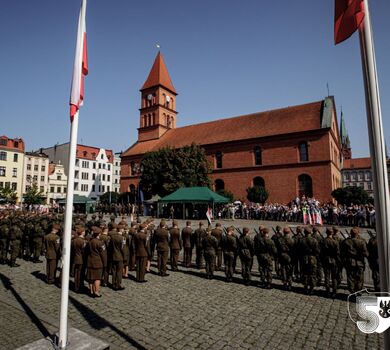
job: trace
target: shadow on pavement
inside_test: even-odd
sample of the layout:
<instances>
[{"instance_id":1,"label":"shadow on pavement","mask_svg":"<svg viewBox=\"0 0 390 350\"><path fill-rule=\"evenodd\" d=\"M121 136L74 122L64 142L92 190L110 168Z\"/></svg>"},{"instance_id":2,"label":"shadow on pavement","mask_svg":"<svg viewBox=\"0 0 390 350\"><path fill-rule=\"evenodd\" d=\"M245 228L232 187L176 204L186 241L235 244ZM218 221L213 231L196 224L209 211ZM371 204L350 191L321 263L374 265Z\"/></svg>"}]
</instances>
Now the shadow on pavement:
<instances>
[{"instance_id":1,"label":"shadow on pavement","mask_svg":"<svg viewBox=\"0 0 390 350\"><path fill-rule=\"evenodd\" d=\"M97 330L103 329L107 327L115 332L122 338L133 346L137 348L137 349L146 350L142 345L132 338L105 319L101 317L94 311L81 303L73 297L69 296L70 301L81 314L91 327Z\"/></svg>"},{"instance_id":2,"label":"shadow on pavement","mask_svg":"<svg viewBox=\"0 0 390 350\"><path fill-rule=\"evenodd\" d=\"M0 278L5 288L10 291L18 302L23 308L25 312L28 316L32 322L38 329L45 338L51 335L47 329L31 309L25 302L14 288L13 288L11 280L6 276L0 273Z\"/></svg>"}]
</instances>

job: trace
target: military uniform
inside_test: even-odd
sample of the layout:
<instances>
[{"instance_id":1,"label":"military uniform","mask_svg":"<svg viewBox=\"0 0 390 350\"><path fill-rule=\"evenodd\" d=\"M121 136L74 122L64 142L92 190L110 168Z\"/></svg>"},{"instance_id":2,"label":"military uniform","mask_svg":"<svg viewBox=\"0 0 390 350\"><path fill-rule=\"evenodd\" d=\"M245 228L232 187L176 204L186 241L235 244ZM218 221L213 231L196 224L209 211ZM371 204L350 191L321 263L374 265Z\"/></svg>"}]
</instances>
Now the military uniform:
<instances>
[{"instance_id":1,"label":"military uniform","mask_svg":"<svg viewBox=\"0 0 390 350\"><path fill-rule=\"evenodd\" d=\"M6 264L7 258L8 246L9 234L8 219L2 219L0 223L0 264Z\"/></svg>"},{"instance_id":2,"label":"military uniform","mask_svg":"<svg viewBox=\"0 0 390 350\"><path fill-rule=\"evenodd\" d=\"M120 290L124 289L121 284L122 284L123 263L124 259L124 248L126 243L124 238L121 233L117 232L113 232L110 241L111 266L112 272L112 286L114 290Z\"/></svg>"},{"instance_id":3,"label":"military uniform","mask_svg":"<svg viewBox=\"0 0 390 350\"><path fill-rule=\"evenodd\" d=\"M222 264L222 250L221 243L222 235L222 231L219 224L217 224L215 228L211 231L211 235L215 237L217 239L218 245L217 251L216 254L216 269L217 271L221 270Z\"/></svg>"},{"instance_id":4,"label":"military uniform","mask_svg":"<svg viewBox=\"0 0 390 350\"><path fill-rule=\"evenodd\" d=\"M230 229L226 235L222 237L222 247L224 255L224 259L225 269L226 281L231 282L233 278L234 270L233 265L234 261L234 257L237 251L237 241L232 229Z\"/></svg>"},{"instance_id":5,"label":"military uniform","mask_svg":"<svg viewBox=\"0 0 390 350\"><path fill-rule=\"evenodd\" d=\"M295 243L293 239L289 234L290 230L287 228L283 229L284 236L280 238L279 243L279 259L281 270L281 276L285 289L291 290L292 282L292 271L293 267L292 263L293 259L294 247Z\"/></svg>"},{"instance_id":6,"label":"military uniform","mask_svg":"<svg viewBox=\"0 0 390 350\"><path fill-rule=\"evenodd\" d=\"M206 230L204 230L202 224L200 224L198 229L194 231L194 241L196 257L196 265L197 269L201 269L203 266L204 262L204 258L202 246L202 241L203 239L206 235Z\"/></svg>"},{"instance_id":7,"label":"military uniform","mask_svg":"<svg viewBox=\"0 0 390 350\"><path fill-rule=\"evenodd\" d=\"M171 267L172 271L178 271L178 262L180 250L182 249L182 242L180 238L180 232L176 225L175 226L171 228L169 232L170 234L170 239L169 243L170 247L170 257Z\"/></svg>"},{"instance_id":8,"label":"military uniform","mask_svg":"<svg viewBox=\"0 0 390 350\"><path fill-rule=\"evenodd\" d=\"M148 255L147 250L147 235L146 235L144 227L141 227L140 231L134 235L134 242L136 261L136 278L137 282L145 282L145 278L147 259Z\"/></svg>"},{"instance_id":9,"label":"military uniform","mask_svg":"<svg viewBox=\"0 0 390 350\"><path fill-rule=\"evenodd\" d=\"M106 286L108 285L109 277L109 263L108 254L110 238L107 234L100 234L99 238L103 243L105 247L103 253L105 256L106 262L106 266L104 267L102 281L102 286Z\"/></svg>"},{"instance_id":10,"label":"military uniform","mask_svg":"<svg viewBox=\"0 0 390 350\"><path fill-rule=\"evenodd\" d=\"M372 277L374 285L375 291L380 291L379 267L378 247L377 246L377 238L376 236L372 236L367 243L368 257L369 266L372 272Z\"/></svg>"},{"instance_id":11,"label":"military uniform","mask_svg":"<svg viewBox=\"0 0 390 350\"><path fill-rule=\"evenodd\" d=\"M250 284L251 276L251 267L253 262L254 250L254 245L252 240L249 235L249 229L245 228L243 230L243 235L239 238L238 245L239 254L241 262L242 270L242 276L245 284L248 285Z\"/></svg>"},{"instance_id":12,"label":"military uniform","mask_svg":"<svg viewBox=\"0 0 390 350\"><path fill-rule=\"evenodd\" d=\"M337 294L338 279L338 275L337 273L338 267L337 263L340 252L339 245L338 241L332 237L331 233L328 228L327 233L328 237L324 239L321 244L321 250L322 264L324 272L324 278L325 288L328 296L330 292L330 287L332 287L333 297Z\"/></svg>"},{"instance_id":13,"label":"military uniform","mask_svg":"<svg viewBox=\"0 0 390 350\"><path fill-rule=\"evenodd\" d=\"M55 232L51 232L45 236L44 240L45 244L46 258L46 267L47 283L52 285L55 281L56 277L56 273L58 261L60 257L60 237Z\"/></svg>"},{"instance_id":14,"label":"military uniform","mask_svg":"<svg viewBox=\"0 0 390 350\"><path fill-rule=\"evenodd\" d=\"M74 292L80 292L84 285L84 278L85 278L83 265L85 265L84 256L85 252L85 248L87 243L84 237L79 235L79 236L73 239L71 245L73 261L74 285Z\"/></svg>"},{"instance_id":15,"label":"military uniform","mask_svg":"<svg viewBox=\"0 0 390 350\"><path fill-rule=\"evenodd\" d=\"M265 228L255 236L254 241L254 253L257 257L258 261L258 265L260 277L260 281L262 285L268 288L272 288L272 275L274 259L277 253L277 250L275 244L275 240L268 237L268 229Z\"/></svg>"},{"instance_id":16,"label":"military uniform","mask_svg":"<svg viewBox=\"0 0 390 350\"><path fill-rule=\"evenodd\" d=\"M20 228L20 222L16 222L11 225L9 232L9 244L11 252L10 253L10 266L12 267L16 267L20 266L16 263L16 260L20 253L22 236L23 236L22 231Z\"/></svg>"},{"instance_id":17,"label":"military uniform","mask_svg":"<svg viewBox=\"0 0 390 350\"><path fill-rule=\"evenodd\" d=\"M191 227L191 223L187 221L187 226L182 230L181 237L184 253L183 265L187 268L191 266L192 258L192 253L193 247L192 236L193 232Z\"/></svg>"},{"instance_id":18,"label":"military uniform","mask_svg":"<svg viewBox=\"0 0 390 350\"><path fill-rule=\"evenodd\" d=\"M161 223L159 227L156 230L153 237L154 242L153 247L156 246L157 248L157 261L158 271L160 276L167 276L166 269L167 271L167 264L169 249L169 232L165 227L165 223Z\"/></svg>"},{"instance_id":19,"label":"military uniform","mask_svg":"<svg viewBox=\"0 0 390 350\"><path fill-rule=\"evenodd\" d=\"M43 240L45 233L43 229L39 223L36 223L33 228L31 237L32 247L33 258L33 262L40 262L39 259L42 249Z\"/></svg>"},{"instance_id":20,"label":"military uniform","mask_svg":"<svg viewBox=\"0 0 390 350\"><path fill-rule=\"evenodd\" d=\"M105 267L107 262L106 257L104 253L106 249L104 243L100 240L94 236L89 242L87 250L88 251L87 262L87 280L90 282L102 279L104 267Z\"/></svg>"},{"instance_id":21,"label":"military uniform","mask_svg":"<svg viewBox=\"0 0 390 350\"><path fill-rule=\"evenodd\" d=\"M215 268L215 261L216 255L219 245L218 241L215 237L210 234L208 234L203 238L202 243L202 247L204 254L205 262L206 274L208 279L212 279L213 277L214 272Z\"/></svg>"}]
</instances>

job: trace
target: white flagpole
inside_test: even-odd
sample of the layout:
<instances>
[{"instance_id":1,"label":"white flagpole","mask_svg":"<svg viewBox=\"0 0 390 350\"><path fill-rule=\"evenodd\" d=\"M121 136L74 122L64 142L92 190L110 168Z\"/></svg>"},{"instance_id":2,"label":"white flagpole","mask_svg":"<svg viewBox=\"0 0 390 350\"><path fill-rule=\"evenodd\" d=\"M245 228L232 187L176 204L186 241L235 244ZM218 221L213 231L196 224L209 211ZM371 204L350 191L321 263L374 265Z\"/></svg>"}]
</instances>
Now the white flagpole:
<instances>
[{"instance_id":1,"label":"white flagpole","mask_svg":"<svg viewBox=\"0 0 390 350\"><path fill-rule=\"evenodd\" d=\"M375 209L379 259L381 288L382 292L390 292L389 251L390 206L385 144L383 130L378 81L376 66L373 37L370 18L368 0L364 0L364 7L365 15L363 25L360 26L359 33L365 90L366 99L367 119L368 131L372 164L372 168L374 188ZM390 345L390 334L388 330L385 334L385 348Z\"/></svg>"},{"instance_id":2,"label":"white flagpole","mask_svg":"<svg viewBox=\"0 0 390 350\"><path fill-rule=\"evenodd\" d=\"M74 185L74 178L78 128L78 121L79 111L77 111L74 116L71 126L69 152L68 176L67 185L67 191L65 215L65 219L62 254L62 270L61 293L60 325L58 345L60 349L65 349L67 345L68 315L69 278L70 270L70 259L71 237L73 207Z\"/></svg>"}]
</instances>

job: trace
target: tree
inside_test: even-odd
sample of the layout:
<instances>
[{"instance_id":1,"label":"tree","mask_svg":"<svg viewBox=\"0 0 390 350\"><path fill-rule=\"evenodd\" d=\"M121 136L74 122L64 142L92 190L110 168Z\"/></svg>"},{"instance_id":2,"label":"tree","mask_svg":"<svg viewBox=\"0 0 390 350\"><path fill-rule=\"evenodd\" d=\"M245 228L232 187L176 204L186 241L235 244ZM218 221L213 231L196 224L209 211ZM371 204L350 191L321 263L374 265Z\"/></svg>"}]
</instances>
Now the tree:
<instances>
[{"instance_id":1,"label":"tree","mask_svg":"<svg viewBox=\"0 0 390 350\"><path fill-rule=\"evenodd\" d=\"M101 195L99 199L101 203L106 204L116 204L120 202L119 197L120 199L120 194L116 192L107 192L102 195ZM110 200L110 196L111 194L111 198Z\"/></svg>"},{"instance_id":2,"label":"tree","mask_svg":"<svg viewBox=\"0 0 390 350\"><path fill-rule=\"evenodd\" d=\"M259 203L264 204L267 200L269 196L269 194L265 187L261 186L255 186L247 188L247 199L251 202L255 203Z\"/></svg>"},{"instance_id":3,"label":"tree","mask_svg":"<svg viewBox=\"0 0 390 350\"><path fill-rule=\"evenodd\" d=\"M234 200L234 194L231 192L227 190L223 189L216 191L219 195L223 196L229 199L229 201L231 204Z\"/></svg>"},{"instance_id":4,"label":"tree","mask_svg":"<svg viewBox=\"0 0 390 350\"><path fill-rule=\"evenodd\" d=\"M211 172L211 167L207 160L204 150L196 144L175 149L168 147L152 152L146 153L141 163L142 174L141 175L141 188L148 196L158 194L162 197L182 187L205 186L210 186L210 181L208 176Z\"/></svg>"},{"instance_id":5,"label":"tree","mask_svg":"<svg viewBox=\"0 0 390 350\"><path fill-rule=\"evenodd\" d=\"M15 204L17 200L17 193L10 188L3 188L1 189L0 190L0 202L2 202L11 204Z\"/></svg>"},{"instance_id":6,"label":"tree","mask_svg":"<svg viewBox=\"0 0 390 350\"><path fill-rule=\"evenodd\" d=\"M28 204L26 205L43 204L44 202L43 192L38 190L38 186L35 184L33 184L27 191L25 195L24 196L24 203Z\"/></svg>"},{"instance_id":7,"label":"tree","mask_svg":"<svg viewBox=\"0 0 390 350\"><path fill-rule=\"evenodd\" d=\"M368 194L362 187L354 186L346 186L348 187L334 189L331 194L334 199L340 204L350 205L351 204L367 204L370 200L370 198Z\"/></svg>"}]
</instances>

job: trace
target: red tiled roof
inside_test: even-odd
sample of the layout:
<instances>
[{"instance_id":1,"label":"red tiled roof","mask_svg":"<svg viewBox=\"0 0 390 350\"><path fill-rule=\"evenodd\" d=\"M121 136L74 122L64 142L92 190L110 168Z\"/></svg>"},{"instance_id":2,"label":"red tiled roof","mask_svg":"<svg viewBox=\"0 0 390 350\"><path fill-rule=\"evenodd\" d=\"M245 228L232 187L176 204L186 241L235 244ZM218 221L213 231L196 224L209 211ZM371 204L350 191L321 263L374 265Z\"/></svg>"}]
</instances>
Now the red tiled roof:
<instances>
[{"instance_id":1,"label":"red tiled roof","mask_svg":"<svg viewBox=\"0 0 390 350\"><path fill-rule=\"evenodd\" d=\"M162 55L160 52L158 52L148 77L141 89L142 90L152 87L160 85L166 88L172 92L176 94L176 91L174 87L170 77Z\"/></svg>"},{"instance_id":2,"label":"red tiled roof","mask_svg":"<svg viewBox=\"0 0 390 350\"><path fill-rule=\"evenodd\" d=\"M246 139L258 138L283 134L313 130L321 128L321 117L323 101L320 101L312 103L252 114L213 121L169 130L159 139L141 142L136 143L123 153L122 157L126 156L142 154L168 146L173 147L181 147L194 143L201 145L206 145L230 141L236 141Z\"/></svg>"},{"instance_id":3,"label":"red tiled roof","mask_svg":"<svg viewBox=\"0 0 390 350\"><path fill-rule=\"evenodd\" d=\"M82 145L78 144L77 146L76 153L76 158L91 160L96 160L96 158L100 150L100 148ZM113 163L113 151L111 150L105 150L109 163Z\"/></svg>"},{"instance_id":4,"label":"red tiled roof","mask_svg":"<svg viewBox=\"0 0 390 350\"><path fill-rule=\"evenodd\" d=\"M15 138L13 139L8 137L4 135L2 135L1 137L0 135L0 139L5 140L6 145L4 145L0 144L0 148L4 149L17 150L23 152L24 152L25 148L24 142L22 138ZM16 148L15 146L16 144Z\"/></svg>"},{"instance_id":5,"label":"red tiled roof","mask_svg":"<svg viewBox=\"0 0 390 350\"><path fill-rule=\"evenodd\" d=\"M344 161L344 164L343 169L367 169L371 168L371 158L367 157L364 157L362 158L345 159Z\"/></svg>"}]
</instances>

